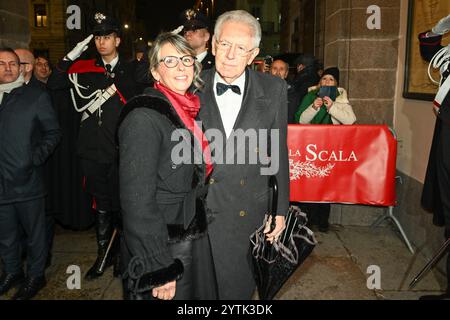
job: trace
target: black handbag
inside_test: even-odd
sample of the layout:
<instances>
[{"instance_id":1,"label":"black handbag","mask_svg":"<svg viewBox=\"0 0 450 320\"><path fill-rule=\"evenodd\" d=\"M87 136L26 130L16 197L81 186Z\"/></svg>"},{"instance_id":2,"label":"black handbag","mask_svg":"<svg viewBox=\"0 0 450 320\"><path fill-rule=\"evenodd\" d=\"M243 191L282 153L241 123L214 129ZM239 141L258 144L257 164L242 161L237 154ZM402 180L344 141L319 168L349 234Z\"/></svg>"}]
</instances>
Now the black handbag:
<instances>
[{"instance_id":1,"label":"black handbag","mask_svg":"<svg viewBox=\"0 0 450 320\"><path fill-rule=\"evenodd\" d=\"M255 233L250 236L253 272L254 277L257 285L260 300L272 300L277 293L288 279L294 272L305 260L311 253L317 243L313 233L310 229L306 227L307 219L306 215L297 206L291 206L286 217L286 228L278 238L272 244L266 240L266 236L263 232L270 215L272 219L271 231L274 227L275 217L277 204L278 188L276 179L273 175L270 180L273 191L272 206L272 211L267 215L261 227L257 229Z\"/></svg>"}]
</instances>

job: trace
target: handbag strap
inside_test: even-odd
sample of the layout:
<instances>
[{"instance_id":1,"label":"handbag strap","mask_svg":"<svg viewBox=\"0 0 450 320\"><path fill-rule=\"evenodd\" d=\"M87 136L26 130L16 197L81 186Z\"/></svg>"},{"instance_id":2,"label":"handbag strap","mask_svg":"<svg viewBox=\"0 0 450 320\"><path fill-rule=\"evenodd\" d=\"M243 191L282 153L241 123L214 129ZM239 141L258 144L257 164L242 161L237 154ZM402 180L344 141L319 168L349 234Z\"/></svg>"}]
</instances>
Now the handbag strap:
<instances>
[{"instance_id":1,"label":"handbag strap","mask_svg":"<svg viewBox=\"0 0 450 320\"><path fill-rule=\"evenodd\" d=\"M277 181L276 176L271 176L269 182L272 189L272 199L271 216L272 216L270 228L270 232L273 231L276 225L275 218L278 205L278 185Z\"/></svg>"}]
</instances>

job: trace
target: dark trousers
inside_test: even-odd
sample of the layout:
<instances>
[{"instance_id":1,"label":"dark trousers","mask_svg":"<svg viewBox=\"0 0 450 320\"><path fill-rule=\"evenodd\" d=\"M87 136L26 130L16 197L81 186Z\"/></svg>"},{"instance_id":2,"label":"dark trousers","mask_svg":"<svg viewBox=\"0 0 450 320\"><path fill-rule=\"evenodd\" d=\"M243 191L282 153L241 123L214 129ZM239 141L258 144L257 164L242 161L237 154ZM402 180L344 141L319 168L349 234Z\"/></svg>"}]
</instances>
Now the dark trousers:
<instances>
[{"instance_id":1,"label":"dark trousers","mask_svg":"<svg viewBox=\"0 0 450 320\"><path fill-rule=\"evenodd\" d=\"M33 200L8 204L0 205L0 255L4 264L4 272L13 274L22 272L21 251L21 239L23 235L21 229L24 231L27 239L27 273L30 278L39 277L44 275L45 262L48 254L48 248L46 244L45 209L45 202L43 198Z\"/></svg>"},{"instance_id":2,"label":"dark trousers","mask_svg":"<svg viewBox=\"0 0 450 320\"><path fill-rule=\"evenodd\" d=\"M438 144L436 154L436 174L437 178L444 217L446 232L445 234L446 238L450 238L450 124L444 121L441 125ZM450 291L450 253L448 253L447 260L447 273L448 291Z\"/></svg>"},{"instance_id":3,"label":"dark trousers","mask_svg":"<svg viewBox=\"0 0 450 320\"><path fill-rule=\"evenodd\" d=\"M118 175L117 165L114 163L109 164L107 163L101 163L87 159L81 159L81 163L83 174L85 177L86 187L86 192L94 198L96 204L95 209L104 212L108 212L119 211L119 198Z\"/></svg>"},{"instance_id":4,"label":"dark trousers","mask_svg":"<svg viewBox=\"0 0 450 320\"><path fill-rule=\"evenodd\" d=\"M317 225L320 227L326 227L328 224L330 213L331 208L331 204L327 203L299 203L299 208L307 214L308 222L309 225Z\"/></svg>"}]
</instances>

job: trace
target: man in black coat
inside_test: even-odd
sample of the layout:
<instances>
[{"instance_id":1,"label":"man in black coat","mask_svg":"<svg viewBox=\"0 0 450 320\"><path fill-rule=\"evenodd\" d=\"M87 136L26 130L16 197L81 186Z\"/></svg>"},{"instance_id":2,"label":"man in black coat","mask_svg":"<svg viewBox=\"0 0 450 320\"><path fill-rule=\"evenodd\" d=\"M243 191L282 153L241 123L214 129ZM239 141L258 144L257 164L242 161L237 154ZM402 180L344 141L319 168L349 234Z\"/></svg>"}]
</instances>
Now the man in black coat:
<instances>
[{"instance_id":1,"label":"man in black coat","mask_svg":"<svg viewBox=\"0 0 450 320\"><path fill-rule=\"evenodd\" d=\"M289 104L288 109L288 124L295 124L295 115L304 97L308 92L308 88L309 88L318 84L320 79L317 73L315 59L313 55L307 54L303 54L294 61L297 66L297 75L294 79L290 84L288 92L288 100Z\"/></svg>"},{"instance_id":2,"label":"man in black coat","mask_svg":"<svg viewBox=\"0 0 450 320\"><path fill-rule=\"evenodd\" d=\"M55 152L49 158L44 167L44 178L46 189L48 193L45 206L46 210L46 241L48 249L49 250L46 263L46 267L50 266L52 257L51 253L54 234L54 225L53 208L52 203L56 193L55 188L53 184L54 176L58 176L59 172L56 172L53 160L56 152ZM46 91L46 84L43 82L38 80L35 75L35 59L33 54L30 50L23 48L18 48L14 50L19 57L21 66L20 71L24 79L25 85L34 86ZM23 252L26 252L26 238L23 241Z\"/></svg>"},{"instance_id":3,"label":"man in black coat","mask_svg":"<svg viewBox=\"0 0 450 320\"><path fill-rule=\"evenodd\" d=\"M202 70L211 69L214 65L215 60L213 55L208 50L207 46L210 39L210 34L209 30L210 26L210 20L204 15L200 12L189 9L184 11L182 15L182 19L183 27L182 32L185 38L196 53L197 62L198 60L202 65Z\"/></svg>"},{"instance_id":4,"label":"man in black coat","mask_svg":"<svg viewBox=\"0 0 450 320\"><path fill-rule=\"evenodd\" d=\"M450 67L447 62L450 58L450 52L448 47L444 48L441 44L442 35L446 33L450 30L450 15L442 20L430 31L419 34L420 47L420 51L423 58L427 61L431 61L439 50L443 55L440 62L436 62L441 73L442 79L440 87L434 101L434 105L437 117L424 185L422 196L422 204L424 208L434 213L433 223L438 226L445 226L445 235L446 239L450 238L450 76ZM433 296L428 295L420 298L425 300L432 299L450 299L450 252L447 256L447 291L442 295Z\"/></svg>"},{"instance_id":5,"label":"man in black coat","mask_svg":"<svg viewBox=\"0 0 450 320\"><path fill-rule=\"evenodd\" d=\"M118 49L121 42L119 24L115 19L102 13L96 13L94 18L95 22L93 33L81 42L60 61L46 84L51 91L66 88L71 88L75 110L81 113L81 119L77 147L77 154L81 160L81 165L85 181L85 190L93 199L93 207L95 211L95 223L97 239L98 255L94 264L88 271L85 278L91 280L101 276L106 268L114 264L114 256L106 252L113 233L113 220L117 217L119 209L118 178L116 158L115 134L118 118L122 108L126 101L138 93L137 82L148 83L148 66L145 62L134 64L127 62L119 56ZM77 60L87 48L93 37L98 54L97 58L89 60L81 59Z\"/></svg>"},{"instance_id":6,"label":"man in black coat","mask_svg":"<svg viewBox=\"0 0 450 320\"><path fill-rule=\"evenodd\" d=\"M48 94L37 86L23 85L24 81L19 71L20 65L19 58L12 49L2 48L0 52L0 192L0 255L4 263L3 272L0 278L0 296L6 293L13 287L22 284L12 299L25 300L30 299L38 293L46 284L44 272L48 249L45 238L45 203L44 198L46 194L43 178L43 165L58 143L60 138L59 125ZM20 248L20 225L25 232L28 246L27 255L27 273L26 278L21 265Z\"/></svg>"},{"instance_id":7,"label":"man in black coat","mask_svg":"<svg viewBox=\"0 0 450 320\"><path fill-rule=\"evenodd\" d=\"M214 214L214 219L209 226L209 230L219 289L219 299L251 299L255 286L248 259L250 242L249 237L263 222L264 216L270 208L270 193L269 179L271 175L276 175L278 182L278 205L276 211L276 227L268 237L272 240L281 233L285 225L284 217L287 213L289 204L289 170L287 144L287 85L285 81L264 73L251 70L247 68L258 54L261 35L261 28L259 22L247 12L242 10L228 11L220 16L216 23L217 34L213 36L213 52L215 56L215 67L201 74L206 86L199 92L201 103L199 118L203 121L208 139L215 142L211 145L215 166L211 175L207 201L207 205ZM252 132L257 139L256 145L249 142ZM222 140L224 148L219 148L218 140Z\"/></svg>"}]
</instances>

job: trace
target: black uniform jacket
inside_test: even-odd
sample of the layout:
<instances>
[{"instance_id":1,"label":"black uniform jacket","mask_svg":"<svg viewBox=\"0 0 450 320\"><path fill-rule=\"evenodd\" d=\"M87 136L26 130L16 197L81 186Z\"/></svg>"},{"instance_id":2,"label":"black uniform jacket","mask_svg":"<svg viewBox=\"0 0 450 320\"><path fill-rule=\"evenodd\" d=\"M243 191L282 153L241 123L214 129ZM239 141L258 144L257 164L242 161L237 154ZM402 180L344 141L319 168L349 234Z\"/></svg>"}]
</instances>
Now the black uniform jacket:
<instances>
[{"instance_id":1,"label":"black uniform jacket","mask_svg":"<svg viewBox=\"0 0 450 320\"><path fill-rule=\"evenodd\" d=\"M440 137L441 126L446 125L450 125L450 94L447 94L440 108L438 116L436 121L427 169L421 201L423 207L427 210L433 213L433 223L436 225L441 226L445 225L444 213L443 208L442 201L439 190L438 179L436 170L437 152L437 147ZM438 36L425 38L421 37L423 33L419 35L421 57L426 61L430 61L437 52L442 49L441 42L442 37ZM445 80L450 74L450 69L448 68L442 74ZM450 229L450 225L446 227Z\"/></svg>"},{"instance_id":2,"label":"black uniform jacket","mask_svg":"<svg viewBox=\"0 0 450 320\"><path fill-rule=\"evenodd\" d=\"M180 241L198 238L204 234L207 226L204 200L206 193L204 165L174 162L172 152L182 147L186 154L193 156L194 152L201 152L200 148L193 149L193 136L186 128L167 98L161 92L149 87L145 93L130 100L124 108L119 121L118 132L120 190L120 199L122 208L124 239L122 246L123 257L126 268L125 276L137 280L135 290L144 291L155 285L155 281L163 283L180 270L172 257L169 249L170 243Z\"/></svg>"},{"instance_id":3,"label":"black uniform jacket","mask_svg":"<svg viewBox=\"0 0 450 320\"><path fill-rule=\"evenodd\" d=\"M212 54L212 53L208 51L207 55L205 57L202 61L201 63L202 65L202 70L206 70L210 69L215 66L215 58Z\"/></svg>"},{"instance_id":4,"label":"black uniform jacket","mask_svg":"<svg viewBox=\"0 0 450 320\"><path fill-rule=\"evenodd\" d=\"M148 83L148 67L146 63L134 64L124 61L119 56L119 61L112 71L112 73L109 77L106 72L87 72L86 67L84 72L78 73L78 83L87 89L81 89L81 93L85 96L88 96L98 89L105 89L114 83L120 93L113 96L106 101L101 107L101 117L97 111L87 119L81 122L77 146L77 153L80 157L96 161L102 163L112 163L115 159L115 133L118 118L125 102L141 92L138 92L138 83L143 84ZM99 57L91 62L85 60L69 61L61 60L53 72L48 81L47 86L49 90L67 89L73 86L68 77L68 73L69 69L80 66L83 63L89 63L101 70L105 68L102 59ZM76 92L74 92L77 105L80 108L87 104L90 100L80 98Z\"/></svg>"}]
</instances>

